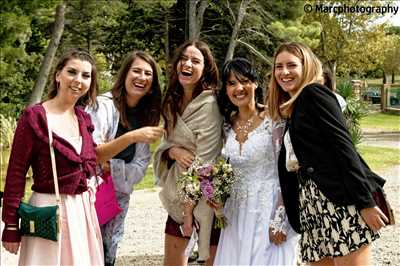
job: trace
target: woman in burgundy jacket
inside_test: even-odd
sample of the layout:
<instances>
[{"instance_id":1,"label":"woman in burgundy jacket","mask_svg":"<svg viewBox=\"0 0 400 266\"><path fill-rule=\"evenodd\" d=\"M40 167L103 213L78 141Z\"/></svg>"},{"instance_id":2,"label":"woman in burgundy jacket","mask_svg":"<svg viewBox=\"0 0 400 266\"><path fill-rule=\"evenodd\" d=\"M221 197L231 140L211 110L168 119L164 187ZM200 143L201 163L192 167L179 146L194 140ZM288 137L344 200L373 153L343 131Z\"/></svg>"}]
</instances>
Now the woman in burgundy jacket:
<instances>
[{"instance_id":1,"label":"woman in burgundy jacket","mask_svg":"<svg viewBox=\"0 0 400 266\"><path fill-rule=\"evenodd\" d=\"M56 66L52 80L52 87L49 91L48 100L29 107L24 111L19 119L13 142L8 168L4 193L4 204L2 216L5 226L2 236L3 245L5 249L16 255L20 246L19 265L72 265L76 264L89 265L103 265L103 257L101 235L94 206L94 193L89 181L95 174L96 162L96 156L95 145L92 138L93 125L89 116L78 106L92 104L97 94L96 66L92 57L86 51L73 49L66 52L61 58ZM33 172L32 195L29 200L30 205L41 206L56 205L56 200L50 155L48 132L48 125L52 131L59 190L61 198L60 207L60 232L57 242L37 237L31 237L21 236L19 232L17 210L24 195L27 170L31 167Z\"/></svg>"}]
</instances>

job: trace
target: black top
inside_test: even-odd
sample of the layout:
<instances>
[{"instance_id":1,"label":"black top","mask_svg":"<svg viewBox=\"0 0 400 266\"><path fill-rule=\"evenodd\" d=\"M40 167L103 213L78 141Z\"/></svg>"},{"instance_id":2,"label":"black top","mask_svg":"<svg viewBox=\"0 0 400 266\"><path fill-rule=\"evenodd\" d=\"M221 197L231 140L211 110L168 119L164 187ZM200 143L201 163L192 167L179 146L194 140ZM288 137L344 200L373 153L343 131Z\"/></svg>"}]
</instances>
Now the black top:
<instances>
[{"instance_id":1,"label":"black top","mask_svg":"<svg viewBox=\"0 0 400 266\"><path fill-rule=\"evenodd\" d=\"M126 111L127 117L130 127L131 128L126 128L122 125L121 120L119 122L117 132L115 138L116 138L132 130L138 129L140 126L139 120L137 119L138 115L138 109L134 107L132 108L127 108ZM134 157L135 153L136 147L135 143L133 143L112 158L119 159L121 159L125 161L125 163L128 163L132 161Z\"/></svg>"},{"instance_id":2,"label":"black top","mask_svg":"<svg viewBox=\"0 0 400 266\"><path fill-rule=\"evenodd\" d=\"M345 120L335 96L329 89L322 85L314 83L305 87L295 102L288 129L295 154L299 162L301 174L312 179L327 198L336 204L344 206L349 205L354 205L359 209L376 206L371 193L379 186L383 186L385 180L373 173L357 152L352 142L350 134L346 127ZM295 173L286 172L285 151L283 146L279 158L279 171L282 193L289 220L295 231L300 232L299 220L298 181Z\"/></svg>"}]
</instances>

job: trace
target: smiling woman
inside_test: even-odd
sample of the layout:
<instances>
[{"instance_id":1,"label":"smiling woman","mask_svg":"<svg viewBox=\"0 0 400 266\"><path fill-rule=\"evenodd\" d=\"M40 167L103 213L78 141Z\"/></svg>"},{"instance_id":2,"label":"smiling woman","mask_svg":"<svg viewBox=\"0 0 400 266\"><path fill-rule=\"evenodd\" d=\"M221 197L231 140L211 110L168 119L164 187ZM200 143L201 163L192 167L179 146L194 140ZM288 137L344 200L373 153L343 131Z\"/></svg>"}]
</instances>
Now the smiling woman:
<instances>
[{"instance_id":1,"label":"smiling woman","mask_svg":"<svg viewBox=\"0 0 400 266\"><path fill-rule=\"evenodd\" d=\"M19 265L71 265L79 263L87 265L103 265L102 244L97 235L101 233L94 207L93 191L89 181L96 173L96 155L92 135L93 127L89 116L77 105L84 104L93 104L97 93L96 67L93 59L87 52L77 49L73 49L66 52L56 65L48 100L27 108L20 117L15 133L8 168L4 196L3 220L6 224L2 235L3 247L12 253L17 253L21 244L21 249L19 260ZM60 217L57 242L37 237L23 236L19 232L17 209L24 194L26 174L30 166L33 174L32 194L28 202L33 206L42 207L58 204ZM60 199L55 194L55 185L53 181L53 170L51 165L50 156L49 141L55 150L56 164L56 169ZM53 137L53 142L49 138L51 133Z\"/></svg>"},{"instance_id":2,"label":"smiling woman","mask_svg":"<svg viewBox=\"0 0 400 266\"><path fill-rule=\"evenodd\" d=\"M199 260L207 261L208 265L212 265L213 258L215 253L217 240L216 234L212 234L213 212L203 199L198 202L181 202L176 192L176 178L191 165L195 157L205 161L212 161L219 155L222 144L221 134L222 119L219 113L214 93L218 83L218 69L208 45L202 41L196 40L189 40L178 48L172 61L168 86L162 106L162 113L167 134L156 151L154 162L154 172L162 189L160 193L160 198L168 214L165 231L165 250L164 265L187 265L187 258L184 253L189 237L194 237L193 230L195 223L194 218L200 224L199 237Z\"/></svg>"},{"instance_id":3,"label":"smiling woman","mask_svg":"<svg viewBox=\"0 0 400 266\"><path fill-rule=\"evenodd\" d=\"M97 161L102 167L103 172L111 172L115 186L118 202L123 211L113 219L102 226L102 234L104 246L105 261L106 265L114 265L118 244L122 238L124 230L124 221L129 207L130 195L133 190L133 185L141 181L147 168L150 158L149 144L159 139L163 133L163 129L158 126L160 116L161 94L156 63L152 57L143 51L134 51L127 56L120 69L116 80L111 91L97 97L97 108L88 108L87 112L91 115L95 128L93 135L94 140L97 144Z\"/></svg>"}]
</instances>

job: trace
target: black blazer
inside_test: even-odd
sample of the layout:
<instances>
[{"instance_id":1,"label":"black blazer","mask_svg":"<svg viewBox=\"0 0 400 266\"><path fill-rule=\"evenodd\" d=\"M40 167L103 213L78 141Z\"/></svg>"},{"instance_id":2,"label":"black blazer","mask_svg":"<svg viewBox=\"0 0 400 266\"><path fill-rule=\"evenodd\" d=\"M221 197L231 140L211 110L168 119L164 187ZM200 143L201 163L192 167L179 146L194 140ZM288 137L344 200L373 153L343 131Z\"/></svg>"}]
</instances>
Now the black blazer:
<instances>
[{"instance_id":1,"label":"black blazer","mask_svg":"<svg viewBox=\"0 0 400 266\"><path fill-rule=\"evenodd\" d=\"M314 83L306 86L294 103L294 107L288 127L294 151L299 162L301 175L307 178L311 178L326 197L337 205L354 205L359 209L376 206L371 193L376 190L378 186L383 186L385 180L373 173L357 152L353 144L340 108L335 95L329 89L322 85ZM281 148L278 164L279 174L283 198L289 221L296 231L300 233L298 191L298 183L297 174L286 172L285 147Z\"/></svg>"}]
</instances>

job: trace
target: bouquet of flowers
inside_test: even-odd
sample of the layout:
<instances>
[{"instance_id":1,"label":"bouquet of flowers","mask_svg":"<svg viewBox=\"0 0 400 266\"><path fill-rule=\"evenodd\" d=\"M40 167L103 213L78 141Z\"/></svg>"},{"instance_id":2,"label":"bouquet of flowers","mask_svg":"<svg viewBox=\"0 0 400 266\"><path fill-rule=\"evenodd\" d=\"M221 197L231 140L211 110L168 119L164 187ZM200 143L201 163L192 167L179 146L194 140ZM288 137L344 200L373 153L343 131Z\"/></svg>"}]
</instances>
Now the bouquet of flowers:
<instances>
[{"instance_id":1,"label":"bouquet of flowers","mask_svg":"<svg viewBox=\"0 0 400 266\"><path fill-rule=\"evenodd\" d=\"M188 200L192 202L197 202L202 196L213 205L222 206L231 193L232 186L236 179L232 167L229 162L222 158L220 158L214 164L210 163L201 164L200 160L196 159L190 168L177 180L178 192L183 200ZM227 224L226 217L223 215L222 208L214 208L215 214L217 219L215 226L218 228L224 228Z\"/></svg>"}]
</instances>

